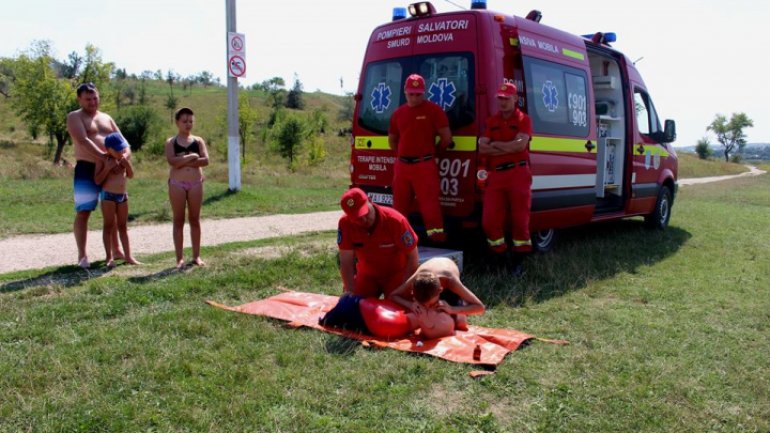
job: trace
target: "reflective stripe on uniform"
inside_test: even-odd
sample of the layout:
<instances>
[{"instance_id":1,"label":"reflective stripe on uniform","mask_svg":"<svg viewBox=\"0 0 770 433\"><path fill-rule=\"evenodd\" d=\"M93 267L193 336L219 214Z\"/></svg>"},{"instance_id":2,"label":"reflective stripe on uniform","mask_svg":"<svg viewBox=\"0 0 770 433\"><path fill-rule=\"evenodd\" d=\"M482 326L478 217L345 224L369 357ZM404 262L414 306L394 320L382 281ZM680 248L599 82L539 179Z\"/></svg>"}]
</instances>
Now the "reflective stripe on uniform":
<instances>
[{"instance_id":1,"label":"reflective stripe on uniform","mask_svg":"<svg viewBox=\"0 0 770 433\"><path fill-rule=\"evenodd\" d=\"M488 239L487 240L487 241L490 247L494 247L502 245L505 243L505 237L496 240Z\"/></svg>"},{"instance_id":2,"label":"reflective stripe on uniform","mask_svg":"<svg viewBox=\"0 0 770 433\"><path fill-rule=\"evenodd\" d=\"M515 240L514 238L513 243L513 244L515 247L524 246L530 246L532 245L531 240L527 239L528 240Z\"/></svg>"},{"instance_id":3,"label":"reflective stripe on uniform","mask_svg":"<svg viewBox=\"0 0 770 433\"><path fill-rule=\"evenodd\" d=\"M427 235L430 236L434 235L435 234L443 233L445 229L441 228L436 228L434 229L430 229L426 231Z\"/></svg>"}]
</instances>

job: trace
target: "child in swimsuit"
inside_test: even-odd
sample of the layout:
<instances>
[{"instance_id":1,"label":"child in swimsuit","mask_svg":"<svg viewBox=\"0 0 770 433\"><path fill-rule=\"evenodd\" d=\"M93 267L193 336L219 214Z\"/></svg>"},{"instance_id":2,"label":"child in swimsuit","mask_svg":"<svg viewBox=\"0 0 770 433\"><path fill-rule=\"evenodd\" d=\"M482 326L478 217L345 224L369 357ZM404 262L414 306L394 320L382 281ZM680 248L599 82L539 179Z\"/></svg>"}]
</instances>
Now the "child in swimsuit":
<instances>
[{"instance_id":1,"label":"child in swimsuit","mask_svg":"<svg viewBox=\"0 0 770 433\"><path fill-rule=\"evenodd\" d=\"M113 254L112 238L111 234L114 229L113 225L116 224L120 240L124 250L124 262L135 265L142 264L132 256L130 248L127 230L128 209L127 178L133 178L133 167L127 154L128 144L120 133L116 132L105 136L105 146L109 155L107 159L97 159L96 164L94 181L101 186L102 211L104 220L103 235L103 240L106 253L106 265L109 269L115 266Z\"/></svg>"},{"instance_id":2,"label":"child in swimsuit","mask_svg":"<svg viewBox=\"0 0 770 433\"><path fill-rule=\"evenodd\" d=\"M442 257L436 257L428 260L418 267L417 271L403 284L388 296L389 299L410 311L407 316L411 330L420 329L420 335L426 339L430 339L453 335L456 329L467 330L466 315L483 314L485 310L485 306L460 280L459 270L455 262L448 258Z\"/></svg>"},{"instance_id":3,"label":"child in swimsuit","mask_svg":"<svg viewBox=\"0 0 770 433\"><path fill-rule=\"evenodd\" d=\"M173 214L173 238L176 255L176 265L180 270L185 264L183 256L183 233L186 214L189 224L192 247L193 263L199 266L205 265L200 256L201 231L200 222L200 214L203 198L203 184L204 178L202 168L209 163L207 149L203 138L190 134L195 120L192 109L186 107L178 109L175 115L176 125L178 129L177 135L168 139L166 143L165 152L170 168L168 183L169 187L169 197Z\"/></svg>"}]
</instances>

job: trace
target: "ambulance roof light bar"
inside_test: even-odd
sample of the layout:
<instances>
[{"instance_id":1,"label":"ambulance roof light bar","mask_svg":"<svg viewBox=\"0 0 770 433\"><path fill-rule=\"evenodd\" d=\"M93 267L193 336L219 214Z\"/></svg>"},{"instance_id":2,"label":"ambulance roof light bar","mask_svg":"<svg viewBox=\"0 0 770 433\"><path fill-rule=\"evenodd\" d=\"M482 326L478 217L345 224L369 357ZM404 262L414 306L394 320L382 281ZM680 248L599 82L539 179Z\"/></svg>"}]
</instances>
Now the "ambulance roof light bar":
<instances>
[{"instance_id":1,"label":"ambulance roof light bar","mask_svg":"<svg viewBox=\"0 0 770 433\"><path fill-rule=\"evenodd\" d=\"M407 11L406 8L402 7L394 7L393 10L392 21L396 21L401 20L406 18Z\"/></svg>"},{"instance_id":2,"label":"ambulance roof light bar","mask_svg":"<svg viewBox=\"0 0 770 433\"><path fill-rule=\"evenodd\" d=\"M583 38L588 39L595 43L600 44L608 45L612 43L616 42L617 38L616 33L612 32L608 32L604 33L600 32L597 32L593 34L588 34L582 35Z\"/></svg>"},{"instance_id":3,"label":"ambulance roof light bar","mask_svg":"<svg viewBox=\"0 0 770 433\"><path fill-rule=\"evenodd\" d=\"M487 0L472 0L471 5L471 9L487 9Z\"/></svg>"},{"instance_id":4,"label":"ambulance roof light bar","mask_svg":"<svg viewBox=\"0 0 770 433\"><path fill-rule=\"evenodd\" d=\"M435 7L428 1L423 1L425 2L421 2L410 4L408 7L409 14L413 17L426 17L436 13Z\"/></svg>"}]
</instances>

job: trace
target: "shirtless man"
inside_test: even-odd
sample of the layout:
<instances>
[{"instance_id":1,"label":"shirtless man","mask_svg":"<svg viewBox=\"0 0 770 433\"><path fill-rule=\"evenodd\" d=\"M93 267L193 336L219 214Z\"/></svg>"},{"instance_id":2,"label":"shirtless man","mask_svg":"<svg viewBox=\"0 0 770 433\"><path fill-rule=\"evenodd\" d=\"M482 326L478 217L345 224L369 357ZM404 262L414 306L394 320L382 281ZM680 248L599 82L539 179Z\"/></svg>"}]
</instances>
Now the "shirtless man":
<instances>
[{"instance_id":1,"label":"shirtless man","mask_svg":"<svg viewBox=\"0 0 770 433\"><path fill-rule=\"evenodd\" d=\"M108 114L98 111L100 101L98 91L94 83L84 83L77 87L77 100L81 108L68 114L67 119L67 128L73 142L75 157L77 161L74 172L74 195L76 215L73 228L78 250L78 265L86 270L90 266L86 253L88 222L91 212L96 209L101 188L94 180L96 159L106 158L107 154L104 144L105 137L112 132L119 132L117 125ZM117 229L112 232L113 257L121 259L125 256L118 248L118 240Z\"/></svg>"},{"instance_id":2,"label":"shirtless man","mask_svg":"<svg viewBox=\"0 0 770 433\"><path fill-rule=\"evenodd\" d=\"M417 271L403 284L389 295L389 299L409 310L407 317L412 330L420 328L422 338L431 339L452 335L456 329L467 329L464 320L464 316L481 314L485 313L485 306L460 280L459 269L452 259L441 257L436 257L428 260L418 267ZM461 299L460 305L450 305L440 297L445 289Z\"/></svg>"}]
</instances>

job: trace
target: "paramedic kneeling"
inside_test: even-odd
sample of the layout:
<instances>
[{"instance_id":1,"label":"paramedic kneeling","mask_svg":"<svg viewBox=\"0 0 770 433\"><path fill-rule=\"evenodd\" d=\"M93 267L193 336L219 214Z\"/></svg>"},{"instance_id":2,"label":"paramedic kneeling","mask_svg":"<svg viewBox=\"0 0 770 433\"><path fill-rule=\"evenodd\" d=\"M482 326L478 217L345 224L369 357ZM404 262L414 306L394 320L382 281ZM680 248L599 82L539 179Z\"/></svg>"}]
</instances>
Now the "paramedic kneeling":
<instances>
[{"instance_id":1,"label":"paramedic kneeling","mask_svg":"<svg viewBox=\"0 0 770 433\"><path fill-rule=\"evenodd\" d=\"M366 194L360 188L352 188L343 194L340 203L341 207L345 214L340 219L338 225L338 242L340 262L340 273L343 284L343 294L351 293L363 297L379 297L382 293L386 296L398 287L417 269L418 263L417 237L406 218L394 209L379 206L370 202Z\"/></svg>"},{"instance_id":2,"label":"paramedic kneeling","mask_svg":"<svg viewBox=\"0 0 770 433\"><path fill-rule=\"evenodd\" d=\"M497 95L499 112L487 120L485 133L479 139L479 152L486 157L489 170L486 190L484 194L482 224L491 251L502 258L507 249L504 230L506 213L511 215L513 249L515 254L513 258L513 273L518 276L522 274L522 255L532 250L529 228L532 177L529 164L529 143L532 133L532 123L530 117L517 108L518 95L516 86L512 83L504 83L498 88Z\"/></svg>"}]
</instances>

